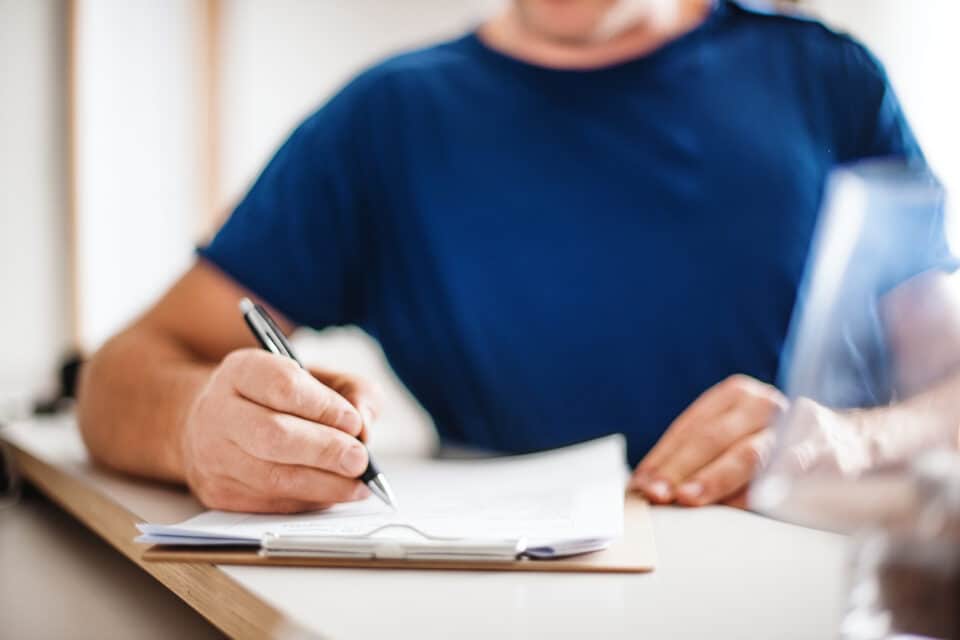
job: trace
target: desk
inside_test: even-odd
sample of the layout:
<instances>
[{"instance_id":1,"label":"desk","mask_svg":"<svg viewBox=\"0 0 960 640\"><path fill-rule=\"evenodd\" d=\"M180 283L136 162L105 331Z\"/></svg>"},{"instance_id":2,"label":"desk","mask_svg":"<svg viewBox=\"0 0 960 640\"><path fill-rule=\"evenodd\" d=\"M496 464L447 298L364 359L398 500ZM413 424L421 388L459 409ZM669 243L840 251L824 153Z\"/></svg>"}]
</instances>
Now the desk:
<instances>
[{"instance_id":1,"label":"desk","mask_svg":"<svg viewBox=\"0 0 960 640\"><path fill-rule=\"evenodd\" d=\"M491 638L577 637L668 638L805 639L833 637L842 607L846 540L833 534L788 525L732 509L715 507L699 509L657 508L653 514L660 563L651 574L614 575L459 572L434 572L222 566L191 569L254 604L271 622L268 628L277 636L315 635L338 638ZM174 521L198 509L193 499L181 491L121 479L91 468L69 420L51 424L19 425L0 431L0 435L30 447L133 513L150 521ZM224 610L210 617L223 628L237 629L236 613ZM207 607L195 589L178 591L192 606Z\"/></svg>"}]
</instances>

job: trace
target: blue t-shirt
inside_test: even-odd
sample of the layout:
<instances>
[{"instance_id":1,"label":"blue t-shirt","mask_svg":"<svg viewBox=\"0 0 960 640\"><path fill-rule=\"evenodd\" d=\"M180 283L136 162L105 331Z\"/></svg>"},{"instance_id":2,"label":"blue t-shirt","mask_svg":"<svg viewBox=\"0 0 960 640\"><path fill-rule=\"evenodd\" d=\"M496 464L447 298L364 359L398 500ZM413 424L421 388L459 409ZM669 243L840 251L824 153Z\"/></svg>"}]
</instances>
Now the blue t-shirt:
<instances>
[{"instance_id":1,"label":"blue t-shirt","mask_svg":"<svg viewBox=\"0 0 960 640\"><path fill-rule=\"evenodd\" d=\"M703 391L735 372L773 383L827 174L836 164L873 156L920 156L880 64L861 45L812 21L755 13L721 0L703 25L647 56L596 70L555 70L524 63L488 48L475 34L389 59L358 76L294 131L202 255L298 324L317 328L355 323L379 341L395 371L434 418L442 439L511 453L553 447L615 432L627 433L631 463L638 461L682 410Z\"/></svg>"}]
</instances>

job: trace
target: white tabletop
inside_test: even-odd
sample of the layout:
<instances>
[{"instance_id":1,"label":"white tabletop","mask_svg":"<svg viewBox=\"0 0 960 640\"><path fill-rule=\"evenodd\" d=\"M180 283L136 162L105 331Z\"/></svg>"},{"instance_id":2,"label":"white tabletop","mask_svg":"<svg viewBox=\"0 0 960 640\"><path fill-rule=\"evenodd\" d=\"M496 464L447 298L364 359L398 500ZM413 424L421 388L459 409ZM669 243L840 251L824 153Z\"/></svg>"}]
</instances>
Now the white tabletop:
<instances>
[{"instance_id":1,"label":"white tabletop","mask_svg":"<svg viewBox=\"0 0 960 640\"><path fill-rule=\"evenodd\" d=\"M653 510L660 562L654 574L618 575L414 572L223 567L230 575L309 627L339 638L377 638L392 633L427 638L524 638L557 637L666 638L806 639L834 637L843 596L844 544L835 536L778 523L723 507L692 510L668 508Z\"/></svg>"},{"instance_id":2,"label":"white tabletop","mask_svg":"<svg viewBox=\"0 0 960 640\"><path fill-rule=\"evenodd\" d=\"M846 540L840 536L768 520L759 516L721 506L700 509L654 508L653 519L659 559L656 571L649 574L557 574L222 566L224 572L297 623L326 637L349 638L417 637L422 638L524 638L559 637L668 638L804 639L834 637L844 598ZM50 425L17 425L0 433L93 483L132 512L152 522L173 522L199 509L185 493L110 476L91 468L70 423Z\"/></svg>"}]
</instances>

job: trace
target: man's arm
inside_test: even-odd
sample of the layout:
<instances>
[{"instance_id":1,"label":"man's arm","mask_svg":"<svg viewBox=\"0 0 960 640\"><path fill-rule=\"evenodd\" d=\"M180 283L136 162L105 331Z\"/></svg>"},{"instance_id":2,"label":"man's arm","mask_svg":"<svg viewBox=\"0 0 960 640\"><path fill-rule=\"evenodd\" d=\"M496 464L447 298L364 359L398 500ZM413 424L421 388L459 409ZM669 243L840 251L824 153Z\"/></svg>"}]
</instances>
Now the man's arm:
<instances>
[{"instance_id":1,"label":"man's arm","mask_svg":"<svg viewBox=\"0 0 960 640\"><path fill-rule=\"evenodd\" d=\"M78 417L84 439L93 457L104 465L126 472L176 482L184 482L185 476L179 442L187 411L219 362L230 350L256 346L236 310L236 301L246 293L208 264L199 263L180 279L157 304L131 326L107 342L84 367L79 392Z\"/></svg>"},{"instance_id":2,"label":"man's arm","mask_svg":"<svg viewBox=\"0 0 960 640\"><path fill-rule=\"evenodd\" d=\"M368 386L348 376L301 370L294 361L255 348L236 305L246 288L260 293L282 315L298 323L317 327L361 323L365 317L365 289L369 274L363 255L369 232L368 200L370 194L367 108L377 87L374 75L362 74L294 129L209 244L198 252L203 257L148 313L104 346L86 367L80 384L78 413L83 436L94 458L104 465L127 472L187 484L206 506L243 511L298 511L359 497L367 488L356 480L367 464L367 453L357 440L376 405Z\"/></svg>"},{"instance_id":3,"label":"man's arm","mask_svg":"<svg viewBox=\"0 0 960 640\"><path fill-rule=\"evenodd\" d=\"M919 275L898 286L883 298L882 311L887 340L894 355L896 364L895 378L899 393L904 397L912 396L946 377L960 366L960 272L949 274L937 268Z\"/></svg>"},{"instance_id":4,"label":"man's arm","mask_svg":"<svg viewBox=\"0 0 960 640\"><path fill-rule=\"evenodd\" d=\"M903 464L920 452L935 446L956 446L960 429L960 272L951 274L935 268L906 281L884 296L881 307L887 342L893 355L894 375L900 400L889 406L838 413L857 435L855 441L860 443L863 468L848 470L857 473L872 468ZM813 464L837 466L834 453Z\"/></svg>"},{"instance_id":5,"label":"man's arm","mask_svg":"<svg viewBox=\"0 0 960 640\"><path fill-rule=\"evenodd\" d=\"M136 475L189 484L202 501L213 508L261 511L297 511L363 496L366 488L355 480L366 464L366 451L354 440L375 410L375 398L367 385L344 376L327 375L322 382L299 369L293 362L252 348L254 343L237 309L237 301L248 293L215 268L201 261L185 274L149 312L109 342L85 365L79 390L78 417L83 437L94 459L105 466Z\"/></svg>"},{"instance_id":6,"label":"man's arm","mask_svg":"<svg viewBox=\"0 0 960 640\"><path fill-rule=\"evenodd\" d=\"M919 452L934 446L957 446L960 442L960 276L933 269L902 284L882 299L884 323L895 366L895 380L902 400L890 406L836 412L809 400L799 399L789 410L791 440L780 464L790 464L801 470L825 469L840 474L858 474L873 468L902 464ZM743 505L744 489L769 454L774 434L767 428L787 405L786 399L773 388L743 376L735 376L709 390L677 418L651 452L640 463L630 485L653 501L698 505L722 501Z\"/></svg>"}]
</instances>

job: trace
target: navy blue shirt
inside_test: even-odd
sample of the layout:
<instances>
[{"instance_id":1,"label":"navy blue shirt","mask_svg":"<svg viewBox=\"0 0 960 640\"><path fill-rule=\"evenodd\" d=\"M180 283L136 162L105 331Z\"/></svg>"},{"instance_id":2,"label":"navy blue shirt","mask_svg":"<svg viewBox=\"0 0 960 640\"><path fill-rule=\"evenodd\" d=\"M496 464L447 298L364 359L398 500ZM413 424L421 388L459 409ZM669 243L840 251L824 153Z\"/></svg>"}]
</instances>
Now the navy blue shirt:
<instances>
[{"instance_id":1,"label":"navy blue shirt","mask_svg":"<svg viewBox=\"0 0 960 640\"><path fill-rule=\"evenodd\" d=\"M645 57L592 71L554 70L521 62L489 48L474 34L387 60L361 74L295 130L202 255L295 322L310 327L357 324L379 341L396 373L428 410L446 441L514 452L558 446L614 432L627 433L630 462L637 462L681 411L707 388L736 372L773 383L828 171L839 163L875 156L920 156L880 64L861 45L812 21L753 13L731 2L718 2L703 25Z\"/></svg>"}]
</instances>

